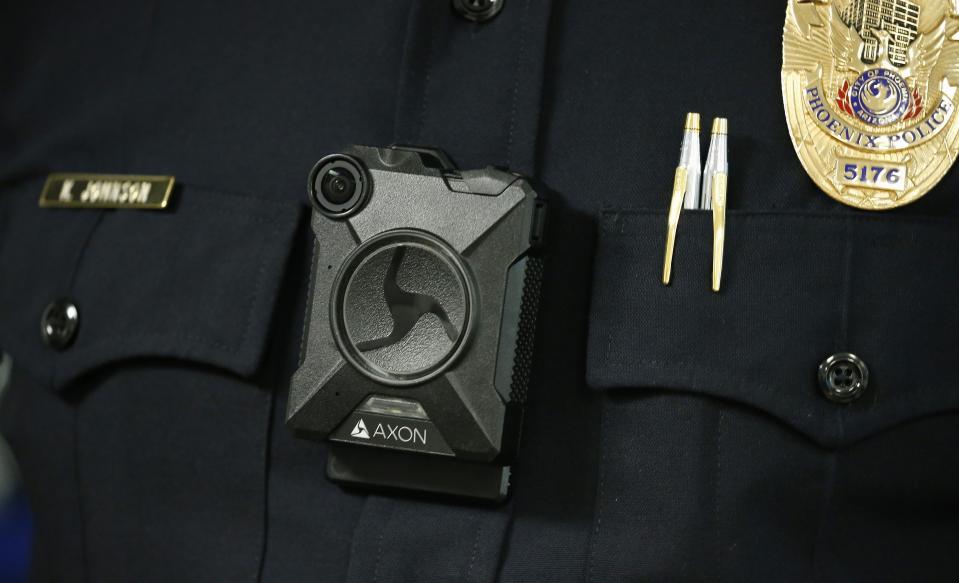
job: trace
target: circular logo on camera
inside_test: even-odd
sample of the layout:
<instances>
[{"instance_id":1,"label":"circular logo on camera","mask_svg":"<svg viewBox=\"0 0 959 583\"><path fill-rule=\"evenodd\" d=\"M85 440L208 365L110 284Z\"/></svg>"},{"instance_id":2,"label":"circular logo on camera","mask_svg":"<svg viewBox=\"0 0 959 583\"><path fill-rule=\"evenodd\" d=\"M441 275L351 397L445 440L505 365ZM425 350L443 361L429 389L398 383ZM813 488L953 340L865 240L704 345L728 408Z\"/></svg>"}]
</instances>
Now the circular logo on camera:
<instances>
[{"instance_id":1,"label":"circular logo on camera","mask_svg":"<svg viewBox=\"0 0 959 583\"><path fill-rule=\"evenodd\" d=\"M344 357L355 367L378 382L400 385L422 382L440 374L451 364L462 349L469 331L474 293L461 259L455 251L439 239L426 233L410 230L396 230L374 237L360 246L347 258L334 283L331 319L334 336Z\"/></svg>"},{"instance_id":2,"label":"circular logo on camera","mask_svg":"<svg viewBox=\"0 0 959 583\"><path fill-rule=\"evenodd\" d=\"M886 126L899 122L909 109L910 101L910 91L905 79L897 73L891 70L881 68L866 70L859 76L850 88L850 101L855 115L864 122L874 126Z\"/></svg>"}]
</instances>

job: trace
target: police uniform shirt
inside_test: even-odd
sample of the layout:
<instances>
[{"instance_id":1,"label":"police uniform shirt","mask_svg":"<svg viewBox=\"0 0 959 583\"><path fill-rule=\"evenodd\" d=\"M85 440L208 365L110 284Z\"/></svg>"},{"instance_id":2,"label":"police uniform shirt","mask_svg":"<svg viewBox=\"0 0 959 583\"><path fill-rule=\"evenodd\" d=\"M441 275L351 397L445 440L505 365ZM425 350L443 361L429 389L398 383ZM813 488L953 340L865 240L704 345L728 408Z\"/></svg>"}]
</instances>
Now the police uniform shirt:
<instances>
[{"instance_id":1,"label":"police uniform shirt","mask_svg":"<svg viewBox=\"0 0 959 583\"><path fill-rule=\"evenodd\" d=\"M472 581L955 581L959 575L959 369L956 357L959 237L955 171L920 202L890 213L869 214L837 204L818 190L795 157L784 117L780 81L785 1L667 2L507 0L494 19L471 22L446 1L98 2L6 3L0 14L0 345L15 362L0 420L19 462L35 516L33 580L46 582L293 581L407 582ZM315 160L352 144L426 144L446 150L461 169L500 165L537 178L550 192L546 275L528 413L508 504L493 506L432 497L345 490L325 479L326 445L294 438L284 426L288 379L296 365L312 243L304 182ZM665 218L683 117L688 110L729 118L731 164L726 262L722 293L710 293L711 219L707 212L684 212L671 287L660 284ZM45 177L57 171L176 175L170 207L163 211L45 209L36 202ZM870 366L869 386L854 403L840 405L823 396L816 370L825 357L854 352ZM61 351L44 343L39 327L46 308L58 299L76 306L78 325Z\"/></svg>"}]
</instances>

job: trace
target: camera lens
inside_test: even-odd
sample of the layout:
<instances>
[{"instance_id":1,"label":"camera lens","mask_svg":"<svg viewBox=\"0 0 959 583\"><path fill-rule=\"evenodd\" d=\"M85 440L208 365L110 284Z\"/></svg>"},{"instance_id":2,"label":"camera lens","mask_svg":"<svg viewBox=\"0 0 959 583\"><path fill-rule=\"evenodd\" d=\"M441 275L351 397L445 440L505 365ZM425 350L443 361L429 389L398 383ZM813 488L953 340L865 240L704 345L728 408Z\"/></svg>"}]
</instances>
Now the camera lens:
<instances>
[{"instance_id":1,"label":"camera lens","mask_svg":"<svg viewBox=\"0 0 959 583\"><path fill-rule=\"evenodd\" d=\"M347 171L341 168L330 168L321 178L320 191L327 200L337 205L341 205L349 201L353 195L356 188L356 181Z\"/></svg>"},{"instance_id":2,"label":"camera lens","mask_svg":"<svg viewBox=\"0 0 959 583\"><path fill-rule=\"evenodd\" d=\"M310 174L309 189L311 200L318 211L331 218L338 219L347 217L362 207L369 195L371 187L371 182L365 167L356 159L349 155L335 154L321 159L314 167Z\"/></svg>"}]
</instances>

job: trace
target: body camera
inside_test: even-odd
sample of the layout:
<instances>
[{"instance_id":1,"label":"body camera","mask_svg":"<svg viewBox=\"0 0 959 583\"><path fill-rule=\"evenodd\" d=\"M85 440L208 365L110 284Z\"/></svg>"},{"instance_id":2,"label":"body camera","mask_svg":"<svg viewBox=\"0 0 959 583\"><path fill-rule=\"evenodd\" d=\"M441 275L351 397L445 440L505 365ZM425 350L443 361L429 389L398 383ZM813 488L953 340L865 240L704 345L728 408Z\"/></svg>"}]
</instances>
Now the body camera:
<instances>
[{"instance_id":1,"label":"body camera","mask_svg":"<svg viewBox=\"0 0 959 583\"><path fill-rule=\"evenodd\" d=\"M312 227L316 240L301 363L292 380L286 423L300 437L329 441L328 476L341 483L416 490L495 500L507 496L511 463L515 457L526 396L542 270L538 250L541 246L545 205L525 178L496 168L459 172L441 151L405 147L375 148L358 146L320 160L311 172L309 186L313 207Z\"/></svg>"}]
</instances>

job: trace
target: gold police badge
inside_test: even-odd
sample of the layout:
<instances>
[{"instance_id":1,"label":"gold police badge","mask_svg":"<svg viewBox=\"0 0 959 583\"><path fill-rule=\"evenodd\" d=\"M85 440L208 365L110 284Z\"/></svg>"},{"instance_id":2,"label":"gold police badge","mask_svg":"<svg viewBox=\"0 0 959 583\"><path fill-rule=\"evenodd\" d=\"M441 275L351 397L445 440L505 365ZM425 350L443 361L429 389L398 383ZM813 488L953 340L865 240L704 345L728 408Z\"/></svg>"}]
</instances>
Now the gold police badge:
<instances>
[{"instance_id":1,"label":"gold police badge","mask_svg":"<svg viewBox=\"0 0 959 583\"><path fill-rule=\"evenodd\" d=\"M784 35L782 82L786 115L793 144L805 169L820 188L837 201L863 209L883 211L917 201L942 179L959 156L959 117L956 113L959 78L959 0L789 0Z\"/></svg>"}]
</instances>

